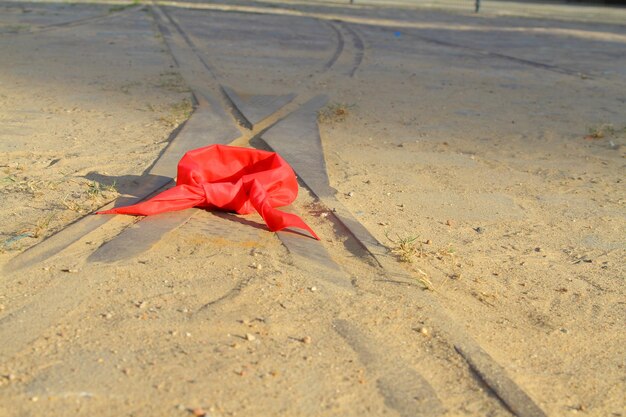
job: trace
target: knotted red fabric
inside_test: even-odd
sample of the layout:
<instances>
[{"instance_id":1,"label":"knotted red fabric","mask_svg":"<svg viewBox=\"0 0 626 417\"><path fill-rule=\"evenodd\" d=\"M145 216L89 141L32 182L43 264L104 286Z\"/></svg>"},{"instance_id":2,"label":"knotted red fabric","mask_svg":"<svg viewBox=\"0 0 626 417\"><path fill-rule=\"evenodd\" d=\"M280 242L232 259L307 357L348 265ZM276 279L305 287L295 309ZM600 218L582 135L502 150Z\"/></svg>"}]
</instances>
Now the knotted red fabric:
<instances>
[{"instance_id":1,"label":"knotted red fabric","mask_svg":"<svg viewBox=\"0 0 626 417\"><path fill-rule=\"evenodd\" d=\"M307 224L296 215L280 211L275 208L285 206L297 199L298 185L294 172L284 159L276 153L261 150L221 145L211 145L187 152L179 162L178 166L176 186L163 192L148 200L134 205L99 212L96 214L126 214L147 216L170 211L181 210L194 207L234 212L241 214L248 214L257 210L271 231L276 231L291 227L299 228L307 231L318 240L320 239Z\"/></svg>"}]
</instances>

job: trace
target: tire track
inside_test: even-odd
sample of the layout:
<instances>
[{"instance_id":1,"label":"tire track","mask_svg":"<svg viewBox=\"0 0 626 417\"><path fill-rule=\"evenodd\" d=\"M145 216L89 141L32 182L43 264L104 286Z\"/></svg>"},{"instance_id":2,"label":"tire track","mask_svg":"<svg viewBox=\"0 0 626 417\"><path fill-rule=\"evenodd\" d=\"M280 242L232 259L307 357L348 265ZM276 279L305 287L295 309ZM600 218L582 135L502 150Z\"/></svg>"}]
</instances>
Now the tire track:
<instances>
[{"instance_id":1,"label":"tire track","mask_svg":"<svg viewBox=\"0 0 626 417\"><path fill-rule=\"evenodd\" d=\"M331 58L326 64L324 68L327 70L329 69L336 63L343 51L345 43L344 38L342 34L340 29L332 22L322 21L334 32L337 39L337 45L335 50Z\"/></svg>"},{"instance_id":2,"label":"tire track","mask_svg":"<svg viewBox=\"0 0 626 417\"><path fill-rule=\"evenodd\" d=\"M361 37L352 26L342 21L342 25L352 38L354 47L356 51L354 58L353 66L350 71L348 75L353 78L355 74L361 65L364 57L365 49L364 41Z\"/></svg>"},{"instance_id":3,"label":"tire track","mask_svg":"<svg viewBox=\"0 0 626 417\"><path fill-rule=\"evenodd\" d=\"M109 19L119 17L126 14L130 14L145 9L145 6L138 5L138 6L127 7L121 10L113 11L104 14L82 18L72 20L68 21L49 24L25 31L21 32L8 32L0 33L0 36L8 36L29 35L48 32L55 30L75 27L95 22L98 22Z\"/></svg>"}]
</instances>

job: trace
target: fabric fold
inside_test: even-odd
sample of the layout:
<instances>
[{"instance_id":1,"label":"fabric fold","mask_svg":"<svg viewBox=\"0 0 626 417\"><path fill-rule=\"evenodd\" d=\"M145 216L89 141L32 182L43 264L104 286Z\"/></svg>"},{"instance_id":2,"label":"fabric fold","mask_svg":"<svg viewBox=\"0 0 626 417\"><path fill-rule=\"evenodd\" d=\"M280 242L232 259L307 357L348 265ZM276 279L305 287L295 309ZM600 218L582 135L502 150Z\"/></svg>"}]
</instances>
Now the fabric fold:
<instances>
[{"instance_id":1,"label":"fabric fold","mask_svg":"<svg viewBox=\"0 0 626 417\"><path fill-rule=\"evenodd\" d=\"M163 192L148 200L134 205L99 212L96 214L123 214L148 216L165 212L181 210L194 207L248 214L255 211L259 213L271 231L277 231L292 227L306 230L316 239L320 239L311 228L299 217L294 214L282 212L276 208L288 205L296 199L298 191L298 185L294 172L284 159L274 152L222 145L212 145L187 152L180 161L178 166L176 186Z\"/></svg>"}]
</instances>

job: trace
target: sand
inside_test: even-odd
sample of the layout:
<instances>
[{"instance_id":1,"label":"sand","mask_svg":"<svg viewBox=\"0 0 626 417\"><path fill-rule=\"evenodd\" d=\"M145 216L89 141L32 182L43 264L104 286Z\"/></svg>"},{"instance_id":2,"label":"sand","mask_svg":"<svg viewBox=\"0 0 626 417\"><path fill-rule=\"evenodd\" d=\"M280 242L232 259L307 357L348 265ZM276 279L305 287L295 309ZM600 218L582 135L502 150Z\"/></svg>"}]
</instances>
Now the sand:
<instances>
[{"instance_id":1,"label":"sand","mask_svg":"<svg viewBox=\"0 0 626 417\"><path fill-rule=\"evenodd\" d=\"M329 94L331 106L319 124L330 181L343 205L390 250L404 241L416 251L397 261L414 280L399 282L382 275L329 219L329 215L303 187L294 207L315 229L357 295L343 295L291 254L255 215L242 220L200 211L140 256L112 264L87 262L89 255L137 219L120 216L47 261L19 271L3 270L0 280L0 334L6 355L0 360L0 415L182 416L205 413L212 416L407 415L411 408L394 397L404 383L420 385L401 371L410 368L433 388L441 407L429 405L427 415L512 415L466 365L415 296L427 291L508 373L548 415L626 416L626 310L624 282L626 115L626 27L610 23L610 9L593 21L579 8L567 8L559 20L536 16L475 15L454 9L383 7L294 2L244 2L184 3L166 9L188 33L220 83L247 94ZM0 171L0 265L132 188L192 113L193 97L148 9L105 4L3 3L0 7ZM332 117L338 108L345 109L346 117Z\"/></svg>"}]
</instances>

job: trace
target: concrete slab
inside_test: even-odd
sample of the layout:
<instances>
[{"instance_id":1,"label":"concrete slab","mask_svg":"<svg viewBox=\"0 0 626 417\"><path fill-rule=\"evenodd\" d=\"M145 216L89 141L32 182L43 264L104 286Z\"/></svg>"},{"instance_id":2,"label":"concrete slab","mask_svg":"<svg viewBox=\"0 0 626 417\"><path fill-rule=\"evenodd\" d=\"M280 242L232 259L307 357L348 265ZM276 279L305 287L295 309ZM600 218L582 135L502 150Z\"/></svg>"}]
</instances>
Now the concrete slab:
<instances>
[{"instance_id":1,"label":"concrete slab","mask_svg":"<svg viewBox=\"0 0 626 417\"><path fill-rule=\"evenodd\" d=\"M235 89L227 86L222 86L222 89L232 102L253 128L260 122L278 111L296 97L294 93L283 95L258 95L238 93Z\"/></svg>"}]
</instances>

